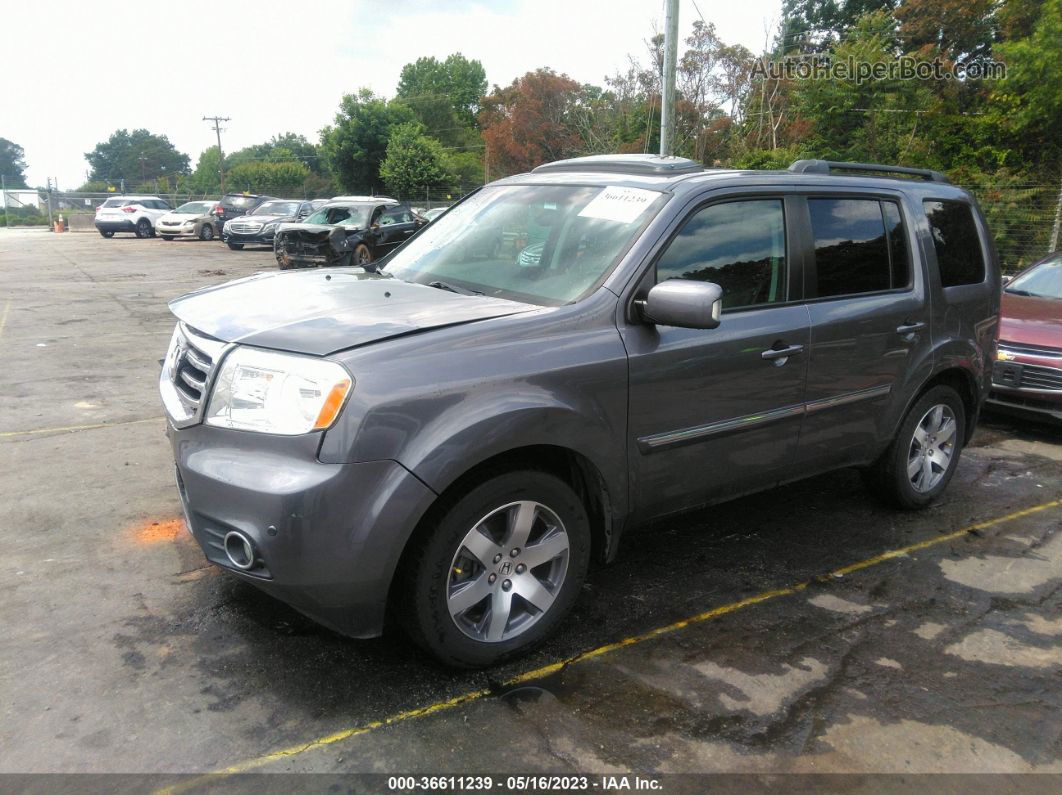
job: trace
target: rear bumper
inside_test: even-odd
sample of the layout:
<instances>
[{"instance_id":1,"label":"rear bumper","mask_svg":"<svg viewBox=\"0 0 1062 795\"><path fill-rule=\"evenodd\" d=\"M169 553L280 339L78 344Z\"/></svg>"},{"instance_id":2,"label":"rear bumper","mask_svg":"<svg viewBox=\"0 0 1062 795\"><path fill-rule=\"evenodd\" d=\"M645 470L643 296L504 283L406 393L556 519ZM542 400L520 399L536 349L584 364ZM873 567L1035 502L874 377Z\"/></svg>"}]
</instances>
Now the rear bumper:
<instances>
[{"instance_id":1,"label":"rear bumper","mask_svg":"<svg viewBox=\"0 0 1062 795\"><path fill-rule=\"evenodd\" d=\"M389 586L405 543L436 495L402 466L390 460L355 464L323 464L315 459L319 435L278 437L198 425L183 429L168 428L176 465L178 487L190 530L209 560L334 630L353 637L373 637L382 631ZM254 545L259 561L247 572L233 566L224 551L223 538L232 530L242 532Z\"/></svg>"},{"instance_id":2,"label":"rear bumper","mask_svg":"<svg viewBox=\"0 0 1062 795\"><path fill-rule=\"evenodd\" d=\"M135 224L131 221L101 221L97 220L94 224L99 231L110 232L135 232L136 228Z\"/></svg>"}]
</instances>

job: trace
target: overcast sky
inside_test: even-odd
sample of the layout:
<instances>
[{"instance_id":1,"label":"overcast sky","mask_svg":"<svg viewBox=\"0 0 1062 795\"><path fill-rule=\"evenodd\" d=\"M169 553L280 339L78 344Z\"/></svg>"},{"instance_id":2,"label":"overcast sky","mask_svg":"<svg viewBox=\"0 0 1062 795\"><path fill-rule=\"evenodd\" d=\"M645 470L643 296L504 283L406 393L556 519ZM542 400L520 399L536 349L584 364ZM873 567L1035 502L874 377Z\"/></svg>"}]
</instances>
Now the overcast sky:
<instances>
[{"instance_id":1,"label":"overcast sky","mask_svg":"<svg viewBox=\"0 0 1062 795\"><path fill-rule=\"evenodd\" d=\"M225 0L203 3L97 0L61 0L45 3L5 3L2 54L6 75L0 86L0 134L25 148L29 185L43 185L50 175L66 190L84 183L88 166L82 155L119 128L142 128L164 135L195 164L200 152L215 141L204 115L230 116L222 135L225 151L233 151L290 129L316 142L320 128L331 122L342 94L366 85L382 95L393 96L401 66L422 56L444 57L456 51L483 62L489 84L506 85L525 72L545 65L583 82L601 84L604 77L625 66L628 54L645 55L645 39L663 28L663 0L506 0L499 2L464 0L317 0L313 2ZM778 21L781 0L696 0L700 10L726 43L741 43L758 53ZM692 0L681 0L681 32L686 35L699 13Z\"/></svg>"}]
</instances>

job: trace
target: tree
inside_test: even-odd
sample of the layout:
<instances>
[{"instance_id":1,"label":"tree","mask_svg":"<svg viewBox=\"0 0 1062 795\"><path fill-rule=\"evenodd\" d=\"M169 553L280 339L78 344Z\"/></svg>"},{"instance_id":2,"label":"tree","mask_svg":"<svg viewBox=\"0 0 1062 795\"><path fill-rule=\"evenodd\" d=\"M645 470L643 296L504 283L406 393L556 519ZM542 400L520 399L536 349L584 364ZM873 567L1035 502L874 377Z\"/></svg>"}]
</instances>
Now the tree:
<instances>
[{"instance_id":1,"label":"tree","mask_svg":"<svg viewBox=\"0 0 1062 795\"><path fill-rule=\"evenodd\" d=\"M300 162L312 171L319 174L322 170L318 148L303 136L289 132L274 136L269 141L240 149L226 156L226 168L233 168L243 163L260 161L277 162Z\"/></svg>"},{"instance_id":2,"label":"tree","mask_svg":"<svg viewBox=\"0 0 1062 795\"><path fill-rule=\"evenodd\" d=\"M518 78L506 89L496 87L492 95L484 99L484 109L480 117L490 166L506 173L527 171L544 162L575 156L584 149L579 132L579 109L582 87L566 75L558 75L549 69L543 68Z\"/></svg>"},{"instance_id":3,"label":"tree","mask_svg":"<svg viewBox=\"0 0 1062 795\"><path fill-rule=\"evenodd\" d=\"M11 188L27 188L24 172L26 168L24 160L24 151L22 147L7 139L0 137L0 175L3 175L6 185Z\"/></svg>"},{"instance_id":4,"label":"tree","mask_svg":"<svg viewBox=\"0 0 1062 795\"><path fill-rule=\"evenodd\" d=\"M470 127L475 124L481 101L487 89L486 73L480 61L467 59L461 53L453 53L442 62L433 57L423 57L403 67L396 95L408 104L419 117L424 113L438 113L439 99L450 106L457 117L458 121ZM432 124L422 118L422 122L431 131Z\"/></svg>"},{"instance_id":5,"label":"tree","mask_svg":"<svg viewBox=\"0 0 1062 795\"><path fill-rule=\"evenodd\" d=\"M184 183L184 188L197 193L216 193L220 191L219 159L219 151L217 145L206 148L199 156L195 170Z\"/></svg>"},{"instance_id":6,"label":"tree","mask_svg":"<svg viewBox=\"0 0 1062 795\"><path fill-rule=\"evenodd\" d=\"M303 193L305 183L311 175L311 171L301 162L291 160L284 162L273 162L259 161L240 163L226 172L227 188L234 191L241 191L250 193L292 196Z\"/></svg>"},{"instance_id":7,"label":"tree","mask_svg":"<svg viewBox=\"0 0 1062 795\"><path fill-rule=\"evenodd\" d=\"M445 155L439 142L424 135L422 126L416 121L395 126L390 135L385 158L380 168L380 174L388 189L399 197L408 198L418 196L427 188L439 187L452 182L453 176L447 172Z\"/></svg>"},{"instance_id":8,"label":"tree","mask_svg":"<svg viewBox=\"0 0 1062 795\"><path fill-rule=\"evenodd\" d=\"M372 192L381 186L380 166L384 159L392 129L399 124L414 121L414 115L406 105L396 100L387 101L377 96L369 89L363 88L356 94L344 94L333 124L321 131L321 152L325 165L344 190L355 192Z\"/></svg>"},{"instance_id":9,"label":"tree","mask_svg":"<svg viewBox=\"0 0 1062 795\"><path fill-rule=\"evenodd\" d=\"M107 141L97 144L93 151L84 155L91 167L90 180L98 180L116 183L123 179L130 184L138 183L168 175L181 175L189 173L189 156L177 151L165 135L155 135L144 129L127 130L121 129L113 133Z\"/></svg>"}]
</instances>

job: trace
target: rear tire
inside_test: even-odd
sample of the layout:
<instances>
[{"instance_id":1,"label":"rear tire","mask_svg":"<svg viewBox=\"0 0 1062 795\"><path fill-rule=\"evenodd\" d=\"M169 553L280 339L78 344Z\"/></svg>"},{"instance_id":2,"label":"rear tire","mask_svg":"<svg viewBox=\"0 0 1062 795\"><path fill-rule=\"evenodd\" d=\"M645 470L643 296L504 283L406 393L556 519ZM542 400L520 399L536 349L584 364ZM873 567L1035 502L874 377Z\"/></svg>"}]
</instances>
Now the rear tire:
<instances>
[{"instance_id":1,"label":"rear tire","mask_svg":"<svg viewBox=\"0 0 1062 795\"><path fill-rule=\"evenodd\" d=\"M101 236L108 239L113 238L115 233L112 231L98 230Z\"/></svg>"},{"instance_id":2,"label":"rear tire","mask_svg":"<svg viewBox=\"0 0 1062 795\"><path fill-rule=\"evenodd\" d=\"M151 237L155 234L150 222L146 219L141 219L136 225L135 232L136 236L142 239Z\"/></svg>"},{"instance_id":3,"label":"rear tire","mask_svg":"<svg viewBox=\"0 0 1062 795\"><path fill-rule=\"evenodd\" d=\"M523 653L550 635L564 619L579 595L590 557L590 530L586 510L576 493L559 478L541 471L527 470L500 474L448 499L427 518L431 526L414 535L397 583L396 602L398 617L412 640L448 666L469 668L486 666Z\"/></svg>"},{"instance_id":4,"label":"rear tire","mask_svg":"<svg viewBox=\"0 0 1062 795\"><path fill-rule=\"evenodd\" d=\"M923 394L908 411L892 443L883 455L863 473L864 482L871 491L888 504L909 510L925 508L939 498L954 475L965 441L965 409L962 399L952 387L939 384Z\"/></svg>"},{"instance_id":5,"label":"rear tire","mask_svg":"<svg viewBox=\"0 0 1062 795\"><path fill-rule=\"evenodd\" d=\"M236 251L242 250L244 248L244 244L228 242L227 244L230 249Z\"/></svg>"}]
</instances>

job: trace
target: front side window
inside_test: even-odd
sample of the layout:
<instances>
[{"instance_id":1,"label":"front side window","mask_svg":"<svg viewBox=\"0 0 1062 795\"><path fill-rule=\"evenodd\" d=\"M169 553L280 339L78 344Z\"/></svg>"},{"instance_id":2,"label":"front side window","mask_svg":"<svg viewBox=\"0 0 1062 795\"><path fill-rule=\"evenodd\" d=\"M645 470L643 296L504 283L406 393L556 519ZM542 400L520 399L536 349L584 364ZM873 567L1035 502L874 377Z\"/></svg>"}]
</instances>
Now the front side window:
<instances>
[{"instance_id":1,"label":"front side window","mask_svg":"<svg viewBox=\"0 0 1062 795\"><path fill-rule=\"evenodd\" d=\"M695 213L684 225L657 262L657 281L684 279L712 282L722 287L724 310L786 301L787 287L784 210L781 198L737 201L711 205Z\"/></svg>"},{"instance_id":2,"label":"front side window","mask_svg":"<svg viewBox=\"0 0 1062 795\"><path fill-rule=\"evenodd\" d=\"M964 202L954 201L925 201L924 205L932 233L942 285L946 287L980 283L985 279L985 261L972 211L972 207Z\"/></svg>"},{"instance_id":3,"label":"front side window","mask_svg":"<svg viewBox=\"0 0 1062 795\"><path fill-rule=\"evenodd\" d=\"M483 188L432 223L387 260L385 272L407 281L425 284L442 282L464 290L547 306L560 305L578 300L605 279L620 257L665 201L665 196L657 191L611 186L531 185L502 185Z\"/></svg>"},{"instance_id":4,"label":"front side window","mask_svg":"<svg viewBox=\"0 0 1062 795\"><path fill-rule=\"evenodd\" d=\"M808 200L808 204L814 241L818 297L830 297L882 291L892 289L892 278L888 240L880 201L871 199L813 198Z\"/></svg>"}]
</instances>

